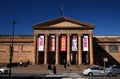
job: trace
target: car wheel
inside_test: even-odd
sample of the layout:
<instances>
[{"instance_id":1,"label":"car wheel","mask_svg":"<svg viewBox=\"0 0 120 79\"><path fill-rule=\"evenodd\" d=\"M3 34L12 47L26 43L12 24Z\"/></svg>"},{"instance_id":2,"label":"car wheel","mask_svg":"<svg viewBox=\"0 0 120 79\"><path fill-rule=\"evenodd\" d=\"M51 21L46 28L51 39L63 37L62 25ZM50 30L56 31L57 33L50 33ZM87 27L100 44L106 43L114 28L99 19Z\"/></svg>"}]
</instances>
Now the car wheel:
<instances>
[{"instance_id":1,"label":"car wheel","mask_svg":"<svg viewBox=\"0 0 120 79\"><path fill-rule=\"evenodd\" d=\"M91 72L87 75L92 76L93 76L93 73Z\"/></svg>"},{"instance_id":2,"label":"car wheel","mask_svg":"<svg viewBox=\"0 0 120 79\"><path fill-rule=\"evenodd\" d=\"M108 73L108 76L111 77L114 75L112 73Z\"/></svg>"}]
</instances>

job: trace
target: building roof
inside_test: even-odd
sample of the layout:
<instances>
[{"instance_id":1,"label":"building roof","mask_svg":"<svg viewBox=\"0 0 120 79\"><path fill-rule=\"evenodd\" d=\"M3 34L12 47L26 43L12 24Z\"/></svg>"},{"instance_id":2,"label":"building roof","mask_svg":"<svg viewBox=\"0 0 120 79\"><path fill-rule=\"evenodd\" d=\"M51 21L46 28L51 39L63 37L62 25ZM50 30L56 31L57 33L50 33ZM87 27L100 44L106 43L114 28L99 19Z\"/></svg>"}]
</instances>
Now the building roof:
<instances>
[{"instance_id":1,"label":"building roof","mask_svg":"<svg viewBox=\"0 0 120 79\"><path fill-rule=\"evenodd\" d=\"M13 42L16 43L33 43L34 41L34 36L32 35L14 35ZM0 35L0 43L11 43L12 41L11 35Z\"/></svg>"},{"instance_id":2,"label":"building roof","mask_svg":"<svg viewBox=\"0 0 120 79\"><path fill-rule=\"evenodd\" d=\"M57 19L49 20L49 21L34 25L33 24L33 29L77 29L75 28L80 29L93 29L96 27L94 25L83 22L73 19L66 17L62 16L64 17L55 18ZM62 25L63 26L60 25L61 23Z\"/></svg>"},{"instance_id":3,"label":"building roof","mask_svg":"<svg viewBox=\"0 0 120 79\"><path fill-rule=\"evenodd\" d=\"M31 38L35 36L30 34L28 35L14 35L14 39L15 38L19 37L17 38L21 37L19 38L23 37L21 38L25 37L27 38L30 37ZM12 35L0 35L0 38L11 38Z\"/></svg>"},{"instance_id":4,"label":"building roof","mask_svg":"<svg viewBox=\"0 0 120 79\"><path fill-rule=\"evenodd\" d=\"M103 35L105 36L92 36L95 38L96 42L103 43L116 43L114 42L118 43L119 42L120 44L120 36L116 35L118 36L111 36L113 35L109 36L111 35L107 36Z\"/></svg>"}]
</instances>

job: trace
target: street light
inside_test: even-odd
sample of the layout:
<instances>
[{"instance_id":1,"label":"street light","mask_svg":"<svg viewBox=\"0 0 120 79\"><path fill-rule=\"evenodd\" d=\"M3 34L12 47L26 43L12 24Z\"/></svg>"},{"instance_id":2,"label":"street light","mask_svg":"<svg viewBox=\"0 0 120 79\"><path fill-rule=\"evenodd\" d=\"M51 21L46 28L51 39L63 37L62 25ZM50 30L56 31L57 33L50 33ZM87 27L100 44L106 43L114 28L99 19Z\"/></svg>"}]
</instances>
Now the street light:
<instances>
[{"instance_id":1,"label":"street light","mask_svg":"<svg viewBox=\"0 0 120 79\"><path fill-rule=\"evenodd\" d=\"M10 55L9 64L10 62L9 71L9 79L11 79L11 73L12 61L13 53L14 49L13 45L14 33L14 29L16 22L14 19L13 24L12 30L11 41L10 51Z\"/></svg>"}]
</instances>

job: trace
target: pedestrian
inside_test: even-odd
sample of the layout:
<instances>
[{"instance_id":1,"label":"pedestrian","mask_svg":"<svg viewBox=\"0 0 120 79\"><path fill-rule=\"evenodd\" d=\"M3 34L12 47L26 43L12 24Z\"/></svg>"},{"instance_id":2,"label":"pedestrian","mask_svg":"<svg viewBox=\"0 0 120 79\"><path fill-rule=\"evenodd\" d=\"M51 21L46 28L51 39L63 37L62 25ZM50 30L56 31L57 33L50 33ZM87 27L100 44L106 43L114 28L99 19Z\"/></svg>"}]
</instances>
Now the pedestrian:
<instances>
[{"instance_id":1,"label":"pedestrian","mask_svg":"<svg viewBox=\"0 0 120 79\"><path fill-rule=\"evenodd\" d=\"M66 63L64 63L64 68L66 71Z\"/></svg>"},{"instance_id":2,"label":"pedestrian","mask_svg":"<svg viewBox=\"0 0 120 79\"><path fill-rule=\"evenodd\" d=\"M24 66L23 65L22 59L19 64L20 64L20 67Z\"/></svg>"},{"instance_id":3,"label":"pedestrian","mask_svg":"<svg viewBox=\"0 0 120 79\"><path fill-rule=\"evenodd\" d=\"M30 63L28 58L27 63L28 66Z\"/></svg>"},{"instance_id":4,"label":"pedestrian","mask_svg":"<svg viewBox=\"0 0 120 79\"><path fill-rule=\"evenodd\" d=\"M48 64L48 73L51 74L52 74L52 68L51 64Z\"/></svg>"},{"instance_id":5,"label":"pedestrian","mask_svg":"<svg viewBox=\"0 0 120 79\"><path fill-rule=\"evenodd\" d=\"M67 64L65 60L64 61L64 67L65 71L66 69Z\"/></svg>"},{"instance_id":6,"label":"pedestrian","mask_svg":"<svg viewBox=\"0 0 120 79\"><path fill-rule=\"evenodd\" d=\"M56 69L56 66L54 64L53 67L53 73L56 74L57 73Z\"/></svg>"}]
</instances>

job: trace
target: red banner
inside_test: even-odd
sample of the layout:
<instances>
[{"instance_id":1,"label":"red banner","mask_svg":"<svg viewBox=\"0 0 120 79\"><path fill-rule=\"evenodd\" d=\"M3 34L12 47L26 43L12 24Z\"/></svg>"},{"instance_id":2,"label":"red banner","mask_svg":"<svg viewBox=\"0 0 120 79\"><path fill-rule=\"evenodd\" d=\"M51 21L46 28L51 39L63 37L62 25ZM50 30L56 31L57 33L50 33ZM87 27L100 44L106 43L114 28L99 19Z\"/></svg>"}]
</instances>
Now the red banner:
<instances>
[{"instance_id":1,"label":"red banner","mask_svg":"<svg viewBox=\"0 0 120 79\"><path fill-rule=\"evenodd\" d=\"M49 43L49 51L55 51L55 36L51 35L53 36L50 36Z\"/></svg>"},{"instance_id":2,"label":"red banner","mask_svg":"<svg viewBox=\"0 0 120 79\"><path fill-rule=\"evenodd\" d=\"M60 47L60 51L66 51L66 35L62 35L61 38L60 42L61 46Z\"/></svg>"}]
</instances>

